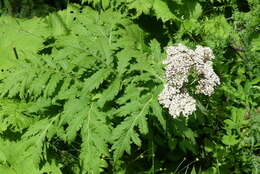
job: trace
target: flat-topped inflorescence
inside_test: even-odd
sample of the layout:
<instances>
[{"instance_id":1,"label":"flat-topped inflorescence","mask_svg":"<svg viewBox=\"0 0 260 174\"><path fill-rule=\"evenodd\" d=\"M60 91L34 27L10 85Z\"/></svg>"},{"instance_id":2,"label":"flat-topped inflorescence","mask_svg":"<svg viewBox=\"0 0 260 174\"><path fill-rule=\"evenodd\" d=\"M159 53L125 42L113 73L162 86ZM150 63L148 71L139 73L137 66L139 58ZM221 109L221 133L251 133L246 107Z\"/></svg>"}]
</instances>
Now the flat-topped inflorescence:
<instances>
[{"instance_id":1,"label":"flat-topped inflorescence","mask_svg":"<svg viewBox=\"0 0 260 174\"><path fill-rule=\"evenodd\" d=\"M213 64L212 59L214 59L214 55L211 49L208 47L197 46L195 50L192 50L181 44L175 46L171 46L167 48L167 59L163 61L163 64L166 64L165 71L165 75L167 82L163 90L159 96L159 101L164 107L169 109L169 112L174 118L181 115L187 116L192 114L196 109L196 100L187 93L184 84L188 82L188 77L191 71L195 69L195 72L202 78L198 81L198 85L196 87L196 94L200 93L209 96L213 93L216 86L220 84L219 78L214 71L212 66Z\"/></svg>"}]
</instances>

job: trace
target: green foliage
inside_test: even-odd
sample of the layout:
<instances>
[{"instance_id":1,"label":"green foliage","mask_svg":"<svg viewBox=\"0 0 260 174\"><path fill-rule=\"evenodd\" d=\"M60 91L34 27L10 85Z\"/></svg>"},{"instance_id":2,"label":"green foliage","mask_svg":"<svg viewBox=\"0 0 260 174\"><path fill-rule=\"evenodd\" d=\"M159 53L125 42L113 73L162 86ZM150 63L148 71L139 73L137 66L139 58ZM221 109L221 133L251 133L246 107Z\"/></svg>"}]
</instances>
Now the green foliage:
<instances>
[{"instance_id":1,"label":"green foliage","mask_svg":"<svg viewBox=\"0 0 260 174\"><path fill-rule=\"evenodd\" d=\"M243 1L201 0L188 1L178 0L171 1L167 0L111 0L83 0L76 4L70 4L65 10L54 12L42 18L22 19L0 16L0 62L0 173L9 174L82 173L121 173L204 173L214 174L221 173L259 173L260 168L259 149L259 105L260 101L259 20L260 4L254 0ZM197 96L197 112L188 118L181 117L174 120L159 104L157 98L165 82L162 62L165 58L164 47L181 42L190 47L200 45L212 47L215 55L214 67L221 80L221 85L212 97ZM11 0L8 8L13 9ZM16 15L12 16L23 16L21 12Z\"/></svg>"},{"instance_id":2,"label":"green foliage","mask_svg":"<svg viewBox=\"0 0 260 174\"><path fill-rule=\"evenodd\" d=\"M162 58L160 45L154 39L150 44L156 54L151 54L151 48L144 45L143 33L137 26L120 14L109 11L100 14L86 7L81 13L74 7L72 13L66 15L62 12L57 13L57 18L51 18L52 14L46 18L47 28L52 28L52 37L55 37L55 42L38 48L42 50L37 52L32 49L28 51L24 50L23 56L19 58L10 71L6 71L2 78L1 89L2 98L12 103L3 103L2 134L11 131L21 130L13 146L21 146L22 151L21 160L24 155L31 156L36 170L38 165L45 164L53 173L59 165L52 168L52 164L48 163L50 156L58 161L58 154L52 152L56 147L54 141L66 143L71 147L79 138L81 143L75 145L81 149L79 154L74 154L79 160L75 162L76 168L69 166L71 171L82 170L83 173L101 173L108 164L109 160L104 159L110 157L109 147L112 143L113 156L115 160L119 159L126 150L130 155L131 141L141 147L141 140L138 133L147 134L148 129L147 115L151 106L151 102L156 103L159 90L153 96L151 92L163 83L158 78L162 70L156 71L160 65L157 60ZM48 21L63 19L63 14L68 19L63 21L71 29L68 33L63 30L58 34L56 29ZM26 174L26 170L22 170L12 162L12 159L6 159L7 163L16 171ZM18 116L9 112L8 108L13 106L22 108L17 111ZM116 112L111 113L109 108L118 107ZM112 16L118 20L106 20ZM132 106L132 110L126 110L128 105ZM142 102L146 102L145 107L140 107ZM113 117L122 117L117 122ZM50 52L43 49L51 47ZM141 97L137 103L136 97ZM157 107L157 114L161 111ZM133 95L132 90L138 93ZM19 135L22 139L18 142ZM159 120L163 122L161 115ZM17 101L24 102L23 105ZM69 20L75 17L74 21ZM156 78L151 82L152 77ZM8 141L2 138L3 142ZM15 117L19 118L16 122ZM134 130L138 127L139 131ZM118 96L117 100L113 99ZM113 136L109 137L112 132Z\"/></svg>"},{"instance_id":3,"label":"green foliage","mask_svg":"<svg viewBox=\"0 0 260 174\"><path fill-rule=\"evenodd\" d=\"M48 37L49 33L49 31L45 23L43 23L43 19L38 18L30 19L32 20L18 19L12 18L8 16L4 16L0 18L0 25L2 26L0 30L1 41L0 42L0 58L1 62L0 69L7 68L9 68L13 63L11 62L17 61L14 59L16 59L14 55L14 47L17 51L19 57L22 56L21 50L24 50L24 52L30 51L34 51L35 52L44 45L43 42L45 37ZM24 45L28 45L25 48Z\"/></svg>"}]
</instances>

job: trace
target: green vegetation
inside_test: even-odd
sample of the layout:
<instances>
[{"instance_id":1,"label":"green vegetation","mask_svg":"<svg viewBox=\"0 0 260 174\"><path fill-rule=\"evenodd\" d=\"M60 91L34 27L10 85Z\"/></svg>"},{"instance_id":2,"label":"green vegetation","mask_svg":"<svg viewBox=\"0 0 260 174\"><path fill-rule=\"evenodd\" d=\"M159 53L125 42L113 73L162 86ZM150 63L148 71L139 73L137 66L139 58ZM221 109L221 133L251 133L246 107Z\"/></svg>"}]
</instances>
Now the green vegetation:
<instances>
[{"instance_id":1,"label":"green vegetation","mask_svg":"<svg viewBox=\"0 0 260 174\"><path fill-rule=\"evenodd\" d=\"M0 174L130 174L134 173L169 174L191 173L196 174L258 174L260 170L260 28L260 3L256 0L102 0L62 1L0 0L0 124ZM158 97L165 83L163 59L166 59L165 47L183 43L190 48L200 45L210 47L215 54L214 69L220 78L221 84L211 97L196 94L197 111L187 118L182 116L174 119L158 102Z\"/></svg>"}]
</instances>

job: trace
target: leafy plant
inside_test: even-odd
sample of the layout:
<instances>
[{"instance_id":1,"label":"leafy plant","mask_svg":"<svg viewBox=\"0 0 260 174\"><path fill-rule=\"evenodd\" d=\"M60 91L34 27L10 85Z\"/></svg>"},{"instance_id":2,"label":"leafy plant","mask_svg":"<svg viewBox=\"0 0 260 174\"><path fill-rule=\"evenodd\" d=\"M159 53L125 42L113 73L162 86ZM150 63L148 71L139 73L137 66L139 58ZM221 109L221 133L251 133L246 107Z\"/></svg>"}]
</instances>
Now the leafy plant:
<instances>
[{"instance_id":1,"label":"leafy plant","mask_svg":"<svg viewBox=\"0 0 260 174\"><path fill-rule=\"evenodd\" d=\"M19 127L21 140L12 145L21 148L21 162L26 156L34 161L24 161L23 167L33 162L35 167L35 171L39 172L37 165L49 166L49 155L54 155L57 161L58 152L50 153L56 149L54 142L63 142L70 146L79 141L77 147L81 149L80 154L72 154L80 159L75 162L81 172L100 173L108 164L109 160L104 159L110 157L109 147L112 143L113 157L115 162L122 156L125 151L130 154L132 142L141 147L141 141L138 134L148 134L148 114L158 117L165 128L165 122L160 112L160 107L157 101L158 85L162 84L160 75L162 71L159 63L163 57L159 43L153 40L149 47L144 45L144 33L134 24L123 16L111 11L100 14L86 7L81 13L74 7L66 17L68 22L66 23L71 29L68 34L56 35L55 42L51 44L51 52L40 51L36 53L31 50L23 53L11 70L2 76L1 93L3 99L9 98L9 103L15 106L15 102L20 105L19 101L25 103L25 107L31 103L28 109L15 111L25 119L18 120L22 123ZM2 121L8 122L1 134L12 131L11 127L17 127L16 122L8 120L15 116L8 112L8 106L4 105ZM22 169L12 163L13 157L7 157L6 161L16 172L27 173L27 169ZM52 169L47 170L58 170L60 163ZM157 115L148 111L154 109ZM112 17L118 20L107 20ZM29 126L26 120L31 120ZM3 143L9 142L3 138ZM63 16L62 12L56 15ZM10 116L6 116L7 112ZM108 136L112 133L112 137Z\"/></svg>"}]
</instances>

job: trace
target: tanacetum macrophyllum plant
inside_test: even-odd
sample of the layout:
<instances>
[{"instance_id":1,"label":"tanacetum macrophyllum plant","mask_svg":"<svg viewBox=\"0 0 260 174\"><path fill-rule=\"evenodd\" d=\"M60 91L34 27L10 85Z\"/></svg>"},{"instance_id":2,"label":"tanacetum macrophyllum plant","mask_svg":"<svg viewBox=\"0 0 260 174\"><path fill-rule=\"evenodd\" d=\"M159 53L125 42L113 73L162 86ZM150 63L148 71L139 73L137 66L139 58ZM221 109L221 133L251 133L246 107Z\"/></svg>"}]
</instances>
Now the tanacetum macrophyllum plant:
<instances>
[{"instance_id":1,"label":"tanacetum macrophyllum plant","mask_svg":"<svg viewBox=\"0 0 260 174\"><path fill-rule=\"evenodd\" d=\"M24 12L33 0L22 0L19 4L16 0L0 1L0 158L0 174L183 174L259 174L260 168L259 142L260 138L260 94L260 49L259 25L260 7L259 0L240 0L234 1L208 0L81 0L74 4L69 4L67 0L53 1L42 1L29 7L28 16ZM33 15L44 13L36 10L46 5L52 7L61 3L68 4L66 9L52 13L44 17L37 17ZM10 16L6 15L4 11L21 13Z\"/></svg>"}]
</instances>

